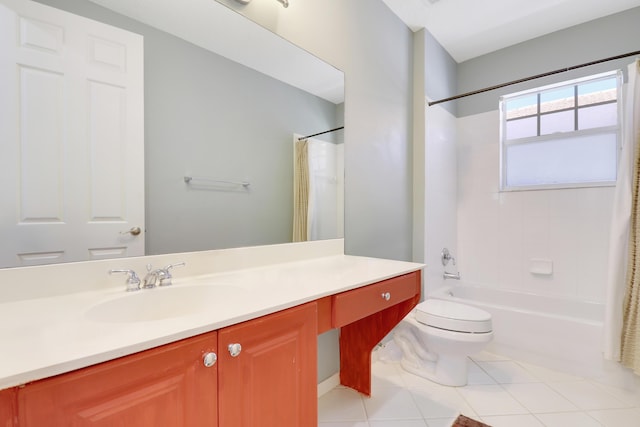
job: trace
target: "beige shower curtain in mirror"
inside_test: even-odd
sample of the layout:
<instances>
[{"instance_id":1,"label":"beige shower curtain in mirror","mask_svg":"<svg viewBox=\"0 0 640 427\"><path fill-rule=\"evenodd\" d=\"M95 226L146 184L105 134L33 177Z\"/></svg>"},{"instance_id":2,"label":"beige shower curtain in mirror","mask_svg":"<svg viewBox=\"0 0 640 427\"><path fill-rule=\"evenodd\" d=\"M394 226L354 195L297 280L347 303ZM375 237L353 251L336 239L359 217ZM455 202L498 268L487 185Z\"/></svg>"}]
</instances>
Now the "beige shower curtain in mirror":
<instances>
[{"instance_id":1,"label":"beige shower curtain in mirror","mask_svg":"<svg viewBox=\"0 0 640 427\"><path fill-rule=\"evenodd\" d=\"M621 351L621 361L623 365L632 369L636 374L640 376L640 60L636 60L629 68L628 96L626 105L627 111L625 117L628 121L625 127L625 143L635 143L632 196L632 205L629 244L629 255L626 278L627 282L623 306L623 317Z\"/></svg>"},{"instance_id":2,"label":"beige shower curtain in mirror","mask_svg":"<svg viewBox=\"0 0 640 427\"><path fill-rule=\"evenodd\" d=\"M299 242L308 240L308 216L309 194L309 179L308 156L308 140L300 141L296 139L294 142L294 201L293 224L293 242Z\"/></svg>"}]
</instances>

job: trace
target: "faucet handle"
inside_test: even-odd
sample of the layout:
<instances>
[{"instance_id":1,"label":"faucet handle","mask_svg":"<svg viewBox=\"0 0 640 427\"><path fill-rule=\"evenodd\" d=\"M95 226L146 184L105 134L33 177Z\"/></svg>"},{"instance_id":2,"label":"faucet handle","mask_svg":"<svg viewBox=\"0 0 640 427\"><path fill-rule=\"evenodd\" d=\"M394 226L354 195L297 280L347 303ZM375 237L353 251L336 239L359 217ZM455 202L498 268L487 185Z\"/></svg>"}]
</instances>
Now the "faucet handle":
<instances>
[{"instance_id":1,"label":"faucet handle","mask_svg":"<svg viewBox=\"0 0 640 427\"><path fill-rule=\"evenodd\" d=\"M170 273L170 269L177 267L182 267L186 265L186 262L179 262L181 263L171 264L165 267L164 269L160 270L159 279L159 286L168 286L172 284L172 274Z\"/></svg>"},{"instance_id":2,"label":"faucet handle","mask_svg":"<svg viewBox=\"0 0 640 427\"><path fill-rule=\"evenodd\" d=\"M112 269L108 271L109 274L118 273L123 273L128 275L126 282L126 292L132 291L136 291L140 289L140 284L141 282L134 270L124 269Z\"/></svg>"},{"instance_id":3,"label":"faucet handle","mask_svg":"<svg viewBox=\"0 0 640 427\"><path fill-rule=\"evenodd\" d=\"M445 246L441 252L441 261L443 266L447 265L449 261L453 261L452 262L454 266L456 265L456 261L455 259L448 249Z\"/></svg>"}]
</instances>

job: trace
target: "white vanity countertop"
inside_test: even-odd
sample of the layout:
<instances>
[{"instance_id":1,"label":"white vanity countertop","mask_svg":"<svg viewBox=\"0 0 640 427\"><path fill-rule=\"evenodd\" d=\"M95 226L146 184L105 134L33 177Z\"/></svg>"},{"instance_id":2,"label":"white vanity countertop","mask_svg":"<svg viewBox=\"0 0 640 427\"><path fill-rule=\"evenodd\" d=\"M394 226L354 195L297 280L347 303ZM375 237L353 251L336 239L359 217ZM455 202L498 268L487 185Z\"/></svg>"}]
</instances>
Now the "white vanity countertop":
<instances>
[{"instance_id":1,"label":"white vanity countertop","mask_svg":"<svg viewBox=\"0 0 640 427\"><path fill-rule=\"evenodd\" d=\"M212 309L165 320L129 322L111 322L91 320L86 314L90 308L108 299L135 296L143 302L144 292L162 292L166 289L152 289L126 293L122 275L122 286L98 290L0 303L0 389L6 388L84 367L255 318L327 296L422 269L424 265L415 263L344 255L334 255L292 262L285 262L259 267L181 278L181 270L175 270L173 288L184 286L225 286L225 298L205 301Z\"/></svg>"}]
</instances>

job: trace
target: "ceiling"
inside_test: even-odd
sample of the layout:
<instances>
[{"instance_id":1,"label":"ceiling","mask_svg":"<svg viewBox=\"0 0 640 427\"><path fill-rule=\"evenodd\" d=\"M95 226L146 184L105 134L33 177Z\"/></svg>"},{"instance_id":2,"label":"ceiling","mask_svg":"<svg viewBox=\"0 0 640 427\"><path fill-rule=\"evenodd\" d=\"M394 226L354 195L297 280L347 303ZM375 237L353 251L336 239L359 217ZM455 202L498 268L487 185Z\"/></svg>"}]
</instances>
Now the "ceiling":
<instances>
[{"instance_id":1,"label":"ceiling","mask_svg":"<svg viewBox=\"0 0 640 427\"><path fill-rule=\"evenodd\" d=\"M556 31L632 8L640 6L640 0L383 0L392 11L414 31L426 28L450 54L456 62L460 63L478 56Z\"/></svg>"}]
</instances>

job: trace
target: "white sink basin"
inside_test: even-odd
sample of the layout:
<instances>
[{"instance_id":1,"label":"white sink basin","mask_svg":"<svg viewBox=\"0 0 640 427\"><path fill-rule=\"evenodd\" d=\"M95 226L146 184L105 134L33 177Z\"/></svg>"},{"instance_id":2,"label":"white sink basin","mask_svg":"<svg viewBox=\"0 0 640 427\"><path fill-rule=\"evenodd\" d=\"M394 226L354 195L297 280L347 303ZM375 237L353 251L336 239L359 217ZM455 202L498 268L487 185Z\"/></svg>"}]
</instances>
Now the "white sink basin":
<instances>
[{"instance_id":1,"label":"white sink basin","mask_svg":"<svg viewBox=\"0 0 640 427\"><path fill-rule=\"evenodd\" d=\"M203 312L207 310L213 310L222 304L227 304L232 300L237 300L242 293L241 289L233 286L219 285L179 286L175 285L163 288L144 289L128 293L123 291L122 295L97 304L91 307L86 313L87 318L94 321L124 323L133 322L155 321L187 316Z\"/></svg>"}]
</instances>

